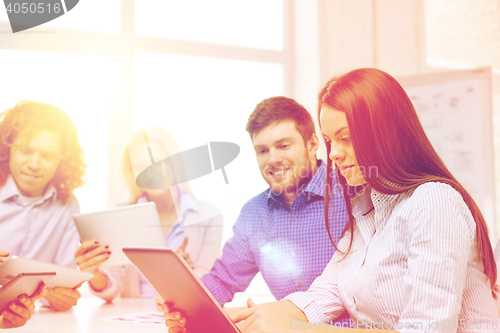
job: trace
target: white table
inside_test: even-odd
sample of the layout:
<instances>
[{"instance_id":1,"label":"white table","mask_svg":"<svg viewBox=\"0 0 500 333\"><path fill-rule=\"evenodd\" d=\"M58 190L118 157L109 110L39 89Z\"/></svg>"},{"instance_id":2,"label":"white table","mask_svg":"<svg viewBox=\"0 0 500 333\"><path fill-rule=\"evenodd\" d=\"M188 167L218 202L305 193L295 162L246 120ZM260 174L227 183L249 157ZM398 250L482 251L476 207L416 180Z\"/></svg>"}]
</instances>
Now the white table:
<instances>
[{"instance_id":1,"label":"white table","mask_svg":"<svg viewBox=\"0 0 500 333\"><path fill-rule=\"evenodd\" d=\"M144 332L153 333L158 332L167 333L167 327L163 325L140 325L140 324L103 321L101 318L129 314L145 312L157 313L154 299L127 298L114 300L113 303L108 304L103 300L92 295L88 290L88 286L84 284L79 290L82 295L76 307L64 312L57 312L42 306L38 303L31 319L22 327L14 329L1 331L18 333L85 333L118 332L122 333L137 332ZM259 272L245 293L237 293L231 303L227 303L225 307L232 307L245 306L247 298L251 297L257 304L275 301Z\"/></svg>"},{"instance_id":2,"label":"white table","mask_svg":"<svg viewBox=\"0 0 500 333\"><path fill-rule=\"evenodd\" d=\"M160 332L164 333L168 332L166 326L146 325L135 324L131 323L111 322L101 320L101 318L131 313L148 312L157 312L154 299L143 299L137 298L117 299L112 304L107 304L101 299L92 296L79 298L77 306L67 311L63 312L57 312L47 308L41 307L39 303L31 319L22 327L10 330L10 332L49 333L83 333L118 332L122 333L133 332L141 332L145 331L149 333Z\"/></svg>"},{"instance_id":3,"label":"white table","mask_svg":"<svg viewBox=\"0 0 500 333\"><path fill-rule=\"evenodd\" d=\"M9 332L24 333L101 333L118 332L123 333L134 332L146 332L151 333L160 332L164 333L168 332L166 326L162 325L146 325L123 322L112 322L101 320L101 318L129 314L145 312L158 313L156 309L154 299L127 298L114 300L113 303L108 304L100 298L89 296L84 296L78 300L78 305L69 310L64 312L56 312L47 307L43 307L38 303L31 319L22 327L9 330ZM242 297L235 300L231 305L245 306L246 301L246 297ZM258 303L272 301L271 299L255 297L253 299Z\"/></svg>"}]
</instances>

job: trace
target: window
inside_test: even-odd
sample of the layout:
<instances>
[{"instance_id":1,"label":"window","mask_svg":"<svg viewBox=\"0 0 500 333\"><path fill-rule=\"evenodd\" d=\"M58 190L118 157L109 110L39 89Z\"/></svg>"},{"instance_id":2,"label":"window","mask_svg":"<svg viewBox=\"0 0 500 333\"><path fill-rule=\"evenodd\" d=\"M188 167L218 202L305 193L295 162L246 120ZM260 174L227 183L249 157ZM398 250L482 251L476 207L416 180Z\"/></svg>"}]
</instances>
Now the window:
<instances>
[{"instance_id":1,"label":"window","mask_svg":"<svg viewBox=\"0 0 500 333\"><path fill-rule=\"evenodd\" d=\"M267 187L259 173L252 145L245 127L248 116L259 101L272 96L290 94L294 86L291 62L293 47L286 40L294 40L289 26L292 2L280 0L181 0L82 0L68 13L46 24L11 35L6 12L0 9L0 49L2 74L0 108L9 108L22 99L32 99L57 105L70 115L78 129L88 168L86 185L75 192L83 213L110 208L126 202L127 195L119 178L118 165L132 130L152 125L164 126L176 138L181 150L197 147L211 141L226 141L238 144L241 149L239 156L225 168L230 185L225 184L220 170L191 182L191 187L199 199L215 202L223 214L225 222L224 240L231 235L232 226L242 206L247 200ZM260 292L266 288L262 278L253 283Z\"/></svg>"},{"instance_id":2,"label":"window","mask_svg":"<svg viewBox=\"0 0 500 333\"><path fill-rule=\"evenodd\" d=\"M225 184L221 171L216 171L210 175L189 182L197 198L213 201L224 214L226 225L230 225L235 222L243 204L253 196L263 191L267 186L259 173L251 140L245 128L248 117L258 103L267 97L283 95L283 65L277 64L209 58L179 55L136 52L134 59L134 100L133 125L135 130L150 126L161 126L170 132L177 142L181 151L197 147L212 141L232 142L238 144L241 150L239 156L225 168L229 183ZM232 233L231 228L224 228L226 240Z\"/></svg>"},{"instance_id":3,"label":"window","mask_svg":"<svg viewBox=\"0 0 500 333\"><path fill-rule=\"evenodd\" d=\"M226 238L231 234L231 226L245 201L267 187L258 171L251 142L245 128L248 116L261 99L288 93L294 84L290 79L290 48L285 47L286 27L284 13L290 12L290 3L280 0L235 1L231 0L197 1L145 0L86 0L80 2L68 13L48 23L17 34L0 33L0 52L6 56L2 58L4 96L0 101L0 108L12 107L19 99L34 99L55 104L68 112L78 128L88 165L87 184L76 192L83 213L113 207L127 202L127 195L119 178L118 165L132 130L155 124L163 126L173 134L182 149L194 148L212 141L234 142L241 147L240 155L226 168L230 187L218 186L223 178L219 170L191 185L197 198L212 201L214 188L202 183L213 181L221 191L217 204L224 215L227 227ZM8 30L6 11L0 10L0 26Z\"/></svg>"},{"instance_id":4,"label":"window","mask_svg":"<svg viewBox=\"0 0 500 333\"><path fill-rule=\"evenodd\" d=\"M141 0L135 2L135 34L142 36L165 38L214 44L218 44L283 51L283 0L254 0L250 1L232 0L185 0L181 1L173 0Z\"/></svg>"},{"instance_id":5,"label":"window","mask_svg":"<svg viewBox=\"0 0 500 333\"><path fill-rule=\"evenodd\" d=\"M4 79L0 81L0 103L2 110L11 108L21 100L31 100L52 104L64 110L70 117L77 128L79 141L85 154L84 162L89 166L86 173L87 182L83 187L76 189L75 194L79 201L82 211L102 210L107 208L108 144L107 136L109 125L107 114L110 94L108 81L111 77L109 70L109 60L102 57L81 56L45 53L5 50L0 50L1 63L0 70Z\"/></svg>"}]
</instances>

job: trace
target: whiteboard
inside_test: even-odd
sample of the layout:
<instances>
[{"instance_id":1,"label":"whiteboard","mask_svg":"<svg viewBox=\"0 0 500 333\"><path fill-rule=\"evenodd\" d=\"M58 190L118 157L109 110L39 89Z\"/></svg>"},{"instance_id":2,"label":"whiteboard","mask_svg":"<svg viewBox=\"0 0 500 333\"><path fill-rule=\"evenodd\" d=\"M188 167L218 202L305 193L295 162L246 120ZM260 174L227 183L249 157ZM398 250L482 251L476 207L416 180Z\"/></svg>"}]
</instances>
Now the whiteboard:
<instances>
[{"instance_id":1,"label":"whiteboard","mask_svg":"<svg viewBox=\"0 0 500 333\"><path fill-rule=\"evenodd\" d=\"M440 157L451 172L472 196L481 210L488 224L491 236L496 234L495 189L492 99L492 71L490 67L467 70L438 73L408 77L398 79L412 101L423 127L431 143Z\"/></svg>"}]
</instances>

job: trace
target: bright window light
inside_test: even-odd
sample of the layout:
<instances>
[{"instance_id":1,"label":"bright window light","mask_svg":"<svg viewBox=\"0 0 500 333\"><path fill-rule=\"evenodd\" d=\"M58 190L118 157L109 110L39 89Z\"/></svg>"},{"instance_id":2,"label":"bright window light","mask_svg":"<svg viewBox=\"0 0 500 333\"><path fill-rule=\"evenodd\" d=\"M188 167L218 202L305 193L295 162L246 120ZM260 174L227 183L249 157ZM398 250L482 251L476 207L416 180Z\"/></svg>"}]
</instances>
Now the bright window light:
<instances>
[{"instance_id":1,"label":"bright window light","mask_svg":"<svg viewBox=\"0 0 500 333\"><path fill-rule=\"evenodd\" d=\"M22 100L30 100L49 103L61 108L69 115L77 129L79 141L85 154L84 162L89 166L86 173L87 182L83 187L76 189L74 193L78 199L82 212L107 209L108 163L108 102L109 94L107 89L109 62L106 58L5 50L0 50L1 63L0 70L4 79L0 81L0 110L11 109L16 103Z\"/></svg>"},{"instance_id":2,"label":"bright window light","mask_svg":"<svg viewBox=\"0 0 500 333\"><path fill-rule=\"evenodd\" d=\"M181 151L200 146L212 141L223 141L237 143L241 149L238 157L224 168L230 185L225 184L221 171L216 171L209 175L190 182L191 188L199 199L214 202L223 213L226 224L225 237L231 234L231 226L235 221L244 203L267 188L258 168L251 140L245 128L248 117L260 101L269 97L283 95L283 65L275 64L177 55L145 53L136 53L134 60L134 109L133 124L135 130L149 126L161 126L168 130L176 140Z\"/></svg>"},{"instance_id":3,"label":"bright window light","mask_svg":"<svg viewBox=\"0 0 500 333\"><path fill-rule=\"evenodd\" d=\"M135 31L137 35L218 44L283 51L283 0L254 0L250 1L234 0L140 0L135 2Z\"/></svg>"}]
</instances>

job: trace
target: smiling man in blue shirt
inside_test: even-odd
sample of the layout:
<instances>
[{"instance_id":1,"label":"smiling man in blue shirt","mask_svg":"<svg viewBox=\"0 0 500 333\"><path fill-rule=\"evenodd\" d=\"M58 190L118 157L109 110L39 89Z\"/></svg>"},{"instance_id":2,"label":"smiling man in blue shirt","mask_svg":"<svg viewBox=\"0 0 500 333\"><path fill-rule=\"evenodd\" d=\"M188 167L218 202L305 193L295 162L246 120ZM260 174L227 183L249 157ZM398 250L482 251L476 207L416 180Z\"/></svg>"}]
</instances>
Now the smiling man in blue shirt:
<instances>
[{"instance_id":1,"label":"smiling man in blue shirt","mask_svg":"<svg viewBox=\"0 0 500 333\"><path fill-rule=\"evenodd\" d=\"M317 159L316 155L319 145L312 119L308 111L294 100L284 97L273 97L259 103L249 118L246 128L252 140L261 175L269 185L268 189L255 197L245 204L233 228L234 236L225 244L222 257L216 262L211 272L201 279L220 304L231 301L234 294L245 290L255 275L260 271L274 296L280 299L293 292L306 290L316 277L320 275L335 251L325 230L324 211L325 163ZM346 222L347 218L343 202L340 197L333 197L335 212L331 212L331 221L337 221L332 228L332 234L338 240Z\"/></svg>"},{"instance_id":2,"label":"smiling man in blue shirt","mask_svg":"<svg viewBox=\"0 0 500 333\"><path fill-rule=\"evenodd\" d=\"M316 277L320 275L335 252L325 228L324 213L324 196L326 163L316 158L319 143L311 116L308 111L294 100L284 97L272 97L259 103L249 118L246 128L252 140L261 175L269 185L269 189L254 197L245 204L233 228L234 236L224 245L222 257L216 261L210 273L202 277L202 281L221 305L232 300L235 293L245 291L253 278L260 271L274 296L279 300L294 292L307 290ZM334 241L338 242L347 220L347 216L342 197L333 195L329 220L333 221L331 231Z\"/></svg>"}]
</instances>

